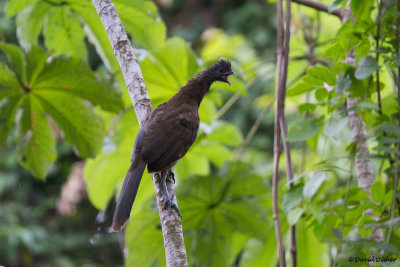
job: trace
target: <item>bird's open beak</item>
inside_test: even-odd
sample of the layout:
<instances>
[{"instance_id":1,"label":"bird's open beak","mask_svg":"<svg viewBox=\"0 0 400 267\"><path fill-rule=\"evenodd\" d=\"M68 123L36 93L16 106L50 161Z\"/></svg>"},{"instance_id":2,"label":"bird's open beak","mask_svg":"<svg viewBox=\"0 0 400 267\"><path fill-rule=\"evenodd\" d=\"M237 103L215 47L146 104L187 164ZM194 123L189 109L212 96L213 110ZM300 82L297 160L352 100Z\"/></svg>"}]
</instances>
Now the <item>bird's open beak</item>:
<instances>
[{"instance_id":1,"label":"bird's open beak","mask_svg":"<svg viewBox=\"0 0 400 267\"><path fill-rule=\"evenodd\" d=\"M227 82L231 87L231 84L229 80L228 79L229 75L233 75L232 74L236 76L238 75L233 71L228 71L230 72L225 73L224 79L225 77L225 82Z\"/></svg>"}]
</instances>

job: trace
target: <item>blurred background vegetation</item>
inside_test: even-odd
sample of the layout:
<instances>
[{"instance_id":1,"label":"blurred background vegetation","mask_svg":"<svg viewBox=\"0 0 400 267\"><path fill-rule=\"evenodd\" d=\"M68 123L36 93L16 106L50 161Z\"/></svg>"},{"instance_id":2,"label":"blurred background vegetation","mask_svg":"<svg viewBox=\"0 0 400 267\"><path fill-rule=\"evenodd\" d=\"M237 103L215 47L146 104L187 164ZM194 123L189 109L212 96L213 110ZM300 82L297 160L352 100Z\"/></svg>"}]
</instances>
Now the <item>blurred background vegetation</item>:
<instances>
[{"instance_id":1,"label":"blurred background vegetation","mask_svg":"<svg viewBox=\"0 0 400 267\"><path fill-rule=\"evenodd\" d=\"M10 0L0 2L0 140L0 266L124 266L165 266L161 229L150 175L144 175L126 233L110 233L110 223L117 194L130 163L130 155L138 126L122 76L102 24L90 1L58 0ZM176 167L178 203L183 216L183 227L190 266L276 266L278 257L272 218L271 191L276 28L276 5L273 1L249 0L214 1L202 0L157 0L153 2L138 0L114 0L116 8L131 39L154 107L168 99L197 72L212 64L221 57L231 60L238 77L232 77L232 87L216 83L200 107L201 127L196 143ZM357 13L359 32L344 27L336 17L293 4L292 33L286 109L295 172L295 185L289 192L286 180L282 179L279 185L282 224L285 243L288 248L288 229L291 224L297 223L298 241L298 266L330 266L335 259L345 267L349 256L399 255L400 220L395 221L393 232L387 242L368 239L375 227L387 227L393 195L389 163L378 156L374 160L377 181L372 190L373 200L357 186L357 179L348 180L355 172L351 136L346 126L348 121L343 108L344 92L348 89L355 94L367 94L356 86L331 90L336 86L341 60L349 49L341 41L357 37L357 61L372 50L376 4L372 1L353 1L366 8ZM389 59L383 63L390 66L380 70L387 117L397 111L393 79L389 70L393 64ZM379 121L373 117L376 105L364 104L361 108L370 133L374 133ZM387 1L388 15L384 18L387 36L395 36L389 25L395 20L392 1ZM371 88L363 103L376 103L375 89ZM363 210L370 207L381 219L377 222ZM326 1L334 7L343 7L347 0ZM343 203L349 203L349 210L343 211ZM285 168L283 159L281 169L284 178Z\"/></svg>"}]
</instances>

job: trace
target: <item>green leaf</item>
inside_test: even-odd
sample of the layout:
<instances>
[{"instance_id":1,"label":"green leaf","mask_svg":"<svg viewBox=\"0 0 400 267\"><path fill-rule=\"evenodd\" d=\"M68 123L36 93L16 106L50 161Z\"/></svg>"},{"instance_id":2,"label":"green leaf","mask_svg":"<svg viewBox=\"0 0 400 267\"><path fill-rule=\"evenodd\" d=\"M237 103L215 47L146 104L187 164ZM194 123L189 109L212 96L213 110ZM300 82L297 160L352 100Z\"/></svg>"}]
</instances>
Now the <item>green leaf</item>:
<instances>
[{"instance_id":1,"label":"green leaf","mask_svg":"<svg viewBox=\"0 0 400 267\"><path fill-rule=\"evenodd\" d=\"M287 220L290 226L295 225L302 215L304 211L304 209L298 207L290 211L289 212L287 215Z\"/></svg>"},{"instance_id":2,"label":"green leaf","mask_svg":"<svg viewBox=\"0 0 400 267\"><path fill-rule=\"evenodd\" d=\"M303 189L303 194L306 199L311 200L312 198L318 190L319 188L325 180L326 176L326 173L318 173L307 181Z\"/></svg>"},{"instance_id":3,"label":"green leaf","mask_svg":"<svg viewBox=\"0 0 400 267\"><path fill-rule=\"evenodd\" d=\"M108 111L119 112L123 107L121 96L121 92L103 80L97 79L86 63L76 58L70 58L63 56L58 56L51 59L51 62L46 65L34 82L33 87L34 85L35 90L46 91L60 91L86 99Z\"/></svg>"},{"instance_id":4,"label":"green leaf","mask_svg":"<svg viewBox=\"0 0 400 267\"><path fill-rule=\"evenodd\" d=\"M34 4L29 6L17 14L16 19L17 35L20 45L26 50L30 50L31 46L37 44L37 40L41 31L41 30L45 16L51 6L47 3L43 1Z\"/></svg>"},{"instance_id":5,"label":"green leaf","mask_svg":"<svg viewBox=\"0 0 400 267\"><path fill-rule=\"evenodd\" d=\"M383 183L380 181L376 181L371 187L371 196L372 198L375 202L380 203L383 199L385 195L385 189Z\"/></svg>"},{"instance_id":6,"label":"green leaf","mask_svg":"<svg viewBox=\"0 0 400 267\"><path fill-rule=\"evenodd\" d=\"M18 91L17 89L21 87L13 72L5 65L0 64L0 100L4 97L8 95L12 92Z\"/></svg>"},{"instance_id":7,"label":"green leaf","mask_svg":"<svg viewBox=\"0 0 400 267\"><path fill-rule=\"evenodd\" d=\"M40 0L9 0L7 1L6 10L6 15L9 17L13 16L25 8L39 1Z\"/></svg>"},{"instance_id":8,"label":"green leaf","mask_svg":"<svg viewBox=\"0 0 400 267\"><path fill-rule=\"evenodd\" d=\"M1 100L0 101L0 148L1 148L6 144L7 140L10 136L10 132L15 126L15 117L17 109L17 107L22 97L22 95L17 93L15 94L16 93L9 95Z\"/></svg>"},{"instance_id":9,"label":"green leaf","mask_svg":"<svg viewBox=\"0 0 400 267\"><path fill-rule=\"evenodd\" d=\"M302 194L303 187L301 186L294 186L284 195L282 203L282 209L284 213L287 213L301 203L301 202L303 198L303 192Z\"/></svg>"},{"instance_id":10,"label":"green leaf","mask_svg":"<svg viewBox=\"0 0 400 267\"><path fill-rule=\"evenodd\" d=\"M39 46L32 46L30 50L26 58L27 58L27 79L31 88L35 82L37 77L43 70L46 64L46 60L48 59L48 56L46 52Z\"/></svg>"},{"instance_id":11,"label":"green leaf","mask_svg":"<svg viewBox=\"0 0 400 267\"><path fill-rule=\"evenodd\" d=\"M339 6L344 3L348 1L349 0L335 0L333 3L328 6L328 12L331 13Z\"/></svg>"},{"instance_id":12,"label":"green leaf","mask_svg":"<svg viewBox=\"0 0 400 267\"><path fill-rule=\"evenodd\" d=\"M289 131L286 140L290 142L293 142L304 141L310 138L315 135L318 131L320 126L316 124L314 120L312 119L304 119L302 120L296 121L289 129Z\"/></svg>"},{"instance_id":13,"label":"green leaf","mask_svg":"<svg viewBox=\"0 0 400 267\"><path fill-rule=\"evenodd\" d=\"M328 254L329 248L327 244L322 242L317 239L315 235L312 227L308 226L302 221L300 220L296 226L297 228L297 234L298 262L298 266L313 266L326 267L330 266L330 260Z\"/></svg>"},{"instance_id":14,"label":"green leaf","mask_svg":"<svg viewBox=\"0 0 400 267\"><path fill-rule=\"evenodd\" d=\"M179 90L179 88L186 84L189 79L192 78L197 68L196 57L187 44L181 38L172 38L167 40L164 46L148 55L145 60L141 62L142 73L148 89L150 97L153 101L159 100L163 102L167 100Z\"/></svg>"},{"instance_id":15,"label":"green leaf","mask_svg":"<svg viewBox=\"0 0 400 267\"><path fill-rule=\"evenodd\" d=\"M23 82L26 82L26 66L25 57L23 52L20 47L17 46L12 44L7 44L3 42L0 42L0 50L1 50L6 54L8 58L11 62L13 69Z\"/></svg>"},{"instance_id":16,"label":"green leaf","mask_svg":"<svg viewBox=\"0 0 400 267\"><path fill-rule=\"evenodd\" d=\"M295 84L293 87L289 88L286 94L288 97L293 96L299 95L311 91L315 89L315 87L314 87L309 84L305 82L300 81L300 82Z\"/></svg>"},{"instance_id":17,"label":"green leaf","mask_svg":"<svg viewBox=\"0 0 400 267\"><path fill-rule=\"evenodd\" d=\"M345 92L349 89L352 84L352 80L349 75L347 75L344 77L339 78L339 80L336 86L335 85L335 90L337 93L341 93Z\"/></svg>"},{"instance_id":18,"label":"green leaf","mask_svg":"<svg viewBox=\"0 0 400 267\"><path fill-rule=\"evenodd\" d=\"M189 151L177 164L174 169L177 173L178 178L186 178L190 174L205 175L209 175L210 171L209 161L207 157L203 155L201 155L191 151Z\"/></svg>"},{"instance_id":19,"label":"green leaf","mask_svg":"<svg viewBox=\"0 0 400 267\"><path fill-rule=\"evenodd\" d=\"M81 157L89 157L93 156L101 149L105 132L103 120L99 117L82 101L64 92L48 90L39 90L35 93L47 112L52 116L65 135L66 141L73 145Z\"/></svg>"},{"instance_id":20,"label":"green leaf","mask_svg":"<svg viewBox=\"0 0 400 267\"><path fill-rule=\"evenodd\" d=\"M157 212L151 208L151 202L147 201L146 205L135 215L132 218L126 229L126 246L129 252L125 261L126 266L157 266L161 267L166 266L165 253L163 243L163 234L161 230L159 217Z\"/></svg>"},{"instance_id":21,"label":"green leaf","mask_svg":"<svg viewBox=\"0 0 400 267\"><path fill-rule=\"evenodd\" d=\"M210 144L200 144L195 146L192 151L197 154L206 156L207 157L218 167L222 167L224 163L228 161L233 159L233 157L232 153L229 149L222 145L218 144L208 143Z\"/></svg>"},{"instance_id":22,"label":"green leaf","mask_svg":"<svg viewBox=\"0 0 400 267\"><path fill-rule=\"evenodd\" d=\"M299 107L297 107L300 114L303 114L308 111L312 112L316 109L316 105L309 103L304 103L299 105L297 106Z\"/></svg>"},{"instance_id":23,"label":"green leaf","mask_svg":"<svg viewBox=\"0 0 400 267\"><path fill-rule=\"evenodd\" d=\"M151 1L146 1L138 0L134 1L130 0L120 0L114 2L119 15L128 33L131 35L135 42L139 44L145 48L154 50L164 45L166 36L166 28L160 17L159 17L156 5Z\"/></svg>"},{"instance_id":24,"label":"green leaf","mask_svg":"<svg viewBox=\"0 0 400 267\"><path fill-rule=\"evenodd\" d=\"M326 124L324 126L323 133L327 136L333 139L337 139L343 132L348 123L349 119L348 117L344 117L337 120L331 120Z\"/></svg>"},{"instance_id":25,"label":"green leaf","mask_svg":"<svg viewBox=\"0 0 400 267\"><path fill-rule=\"evenodd\" d=\"M324 66L316 66L309 68L307 71L308 74L315 78L315 79L320 81L319 85L323 85L323 83L326 83L332 86L335 85L336 81L336 77L334 72L331 71L328 67Z\"/></svg>"},{"instance_id":26,"label":"green leaf","mask_svg":"<svg viewBox=\"0 0 400 267\"><path fill-rule=\"evenodd\" d=\"M241 133L238 128L234 125L230 123L223 121L214 121L212 127L213 128L211 133L209 134L204 138L205 140L216 141L223 143L223 144L232 145L236 146L241 144L243 139L243 137Z\"/></svg>"},{"instance_id":27,"label":"green leaf","mask_svg":"<svg viewBox=\"0 0 400 267\"><path fill-rule=\"evenodd\" d=\"M200 105L199 110L199 116L201 121L206 123L210 123L212 122L217 111L215 104L210 98L209 96L206 96Z\"/></svg>"},{"instance_id":28,"label":"green leaf","mask_svg":"<svg viewBox=\"0 0 400 267\"><path fill-rule=\"evenodd\" d=\"M353 15L360 21L364 20L365 21L372 21L370 17L371 15L371 7L373 7L374 3L374 1L372 0L352 0L350 5Z\"/></svg>"},{"instance_id":29,"label":"green leaf","mask_svg":"<svg viewBox=\"0 0 400 267\"><path fill-rule=\"evenodd\" d=\"M65 6L50 9L44 30L43 34L45 38L46 47L50 49L56 53L64 53L72 55L78 57L82 59L87 60L87 50L85 45L84 40L85 35L80 22L77 16L73 13L69 7Z\"/></svg>"},{"instance_id":30,"label":"green leaf","mask_svg":"<svg viewBox=\"0 0 400 267\"><path fill-rule=\"evenodd\" d=\"M44 113L43 108L38 100L32 95L25 95L21 107L17 112L18 136L19 134L18 152L20 160L20 164L25 168L32 171L35 177L43 179L47 173L50 165L56 158L56 150L55 148L56 142L51 128Z\"/></svg>"},{"instance_id":31,"label":"green leaf","mask_svg":"<svg viewBox=\"0 0 400 267\"><path fill-rule=\"evenodd\" d=\"M326 97L327 99L328 93L328 91L324 88L320 88L315 91L315 97L317 100L318 101L323 101Z\"/></svg>"},{"instance_id":32,"label":"green leaf","mask_svg":"<svg viewBox=\"0 0 400 267\"><path fill-rule=\"evenodd\" d=\"M358 67L355 72L354 74L357 79L361 80L367 78L373 74L378 68L379 67L378 63L375 59L370 56L366 56L360 60Z\"/></svg>"}]
</instances>

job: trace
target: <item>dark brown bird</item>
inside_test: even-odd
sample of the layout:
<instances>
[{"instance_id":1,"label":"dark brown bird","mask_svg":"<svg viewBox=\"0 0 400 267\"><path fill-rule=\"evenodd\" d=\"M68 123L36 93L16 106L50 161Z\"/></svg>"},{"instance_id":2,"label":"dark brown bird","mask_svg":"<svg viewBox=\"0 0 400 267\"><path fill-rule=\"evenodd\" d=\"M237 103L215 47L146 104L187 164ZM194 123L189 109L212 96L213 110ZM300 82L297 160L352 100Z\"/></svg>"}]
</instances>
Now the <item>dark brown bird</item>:
<instances>
[{"instance_id":1,"label":"dark brown bird","mask_svg":"<svg viewBox=\"0 0 400 267\"><path fill-rule=\"evenodd\" d=\"M168 173L178 160L183 157L196 139L200 121L198 112L199 106L203 98L209 91L211 84L215 81L221 81L230 84L228 80L229 75L235 74L231 69L231 63L224 60L220 60L209 68L202 72L198 73L168 101L160 105L146 117L141 128L137 134L132 153L131 164L124 181L119 197L113 219L112 228L115 231L120 231L128 221L133 203L146 165L149 173L157 173L157 178L161 179L162 189L162 193L165 200L164 210L173 208L181 215L178 208L172 201L167 191L166 182L166 177Z\"/></svg>"}]
</instances>

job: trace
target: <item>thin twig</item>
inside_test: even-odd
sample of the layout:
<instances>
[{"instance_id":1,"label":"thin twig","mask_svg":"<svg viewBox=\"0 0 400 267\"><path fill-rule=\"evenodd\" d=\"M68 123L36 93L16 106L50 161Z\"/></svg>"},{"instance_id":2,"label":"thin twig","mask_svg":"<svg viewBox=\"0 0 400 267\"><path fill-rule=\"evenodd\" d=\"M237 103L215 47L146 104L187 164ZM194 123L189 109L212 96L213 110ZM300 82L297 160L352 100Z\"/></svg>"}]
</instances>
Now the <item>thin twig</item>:
<instances>
[{"instance_id":1,"label":"thin twig","mask_svg":"<svg viewBox=\"0 0 400 267\"><path fill-rule=\"evenodd\" d=\"M381 36L381 19L382 5L383 1L382 0L378 0L378 5L377 24L376 44L376 60L378 63L379 65L379 55L380 57L379 48L379 44ZM380 90L381 92L380 86L380 82L379 67L376 72L376 85L378 101L378 107L379 107L378 111L381 116L382 114L382 110L381 95Z\"/></svg>"},{"instance_id":2,"label":"thin twig","mask_svg":"<svg viewBox=\"0 0 400 267\"><path fill-rule=\"evenodd\" d=\"M279 90L281 95L280 102L277 102L277 105L279 105L280 113L279 121L280 125L281 133L283 137L283 146L285 154L286 159L287 175L289 186L291 189L294 175L293 174L293 169L292 165L291 156L290 143L286 141L287 131L287 125L284 110L285 98L286 94L287 76L290 46L290 37L291 15L291 0L286 0L285 22L284 37L284 48L283 55L281 67L282 71L279 75L281 82ZM297 267L297 257L296 226L292 225L290 229L290 251L292 259L292 267Z\"/></svg>"},{"instance_id":3,"label":"thin twig","mask_svg":"<svg viewBox=\"0 0 400 267\"><path fill-rule=\"evenodd\" d=\"M278 196L279 167L280 149L280 125L279 120L282 112L280 103L282 95L281 92L282 82L281 78L283 49L283 28L282 21L283 13L282 0L277 0L277 62L276 89L276 106L274 124L274 150L273 163L272 190L273 212L273 216L275 231L276 238L278 246L279 258L279 267L286 267L285 258L285 251L283 245L282 238L280 221L279 217Z\"/></svg>"}]
</instances>

